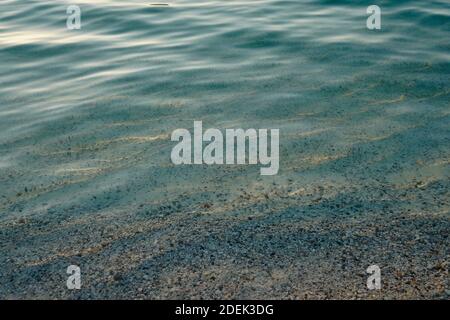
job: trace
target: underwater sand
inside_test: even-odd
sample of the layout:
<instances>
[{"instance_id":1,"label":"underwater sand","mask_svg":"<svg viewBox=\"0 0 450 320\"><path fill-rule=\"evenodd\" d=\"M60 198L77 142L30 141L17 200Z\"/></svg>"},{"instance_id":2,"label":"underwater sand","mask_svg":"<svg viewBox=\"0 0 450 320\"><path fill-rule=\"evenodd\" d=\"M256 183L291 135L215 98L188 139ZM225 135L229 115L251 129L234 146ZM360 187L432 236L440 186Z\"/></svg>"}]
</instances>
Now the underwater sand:
<instances>
[{"instance_id":1,"label":"underwater sand","mask_svg":"<svg viewBox=\"0 0 450 320\"><path fill-rule=\"evenodd\" d=\"M82 7L82 30L66 30L66 7L72 1L2 1L0 13L0 299L27 298L224 299L352 299L356 298L449 299L450 157L450 2L446 1L398 1L382 4L382 31L366 30L366 1L181 1L169 1L169 6L150 6L146 1L76 1ZM280 128L280 170L277 176L259 176L259 166L174 166L170 160L172 130L193 127L193 120L202 120L204 128ZM368 291L366 268L374 263L382 267L382 291ZM81 266L82 290L72 291L66 289L67 265Z\"/></svg>"}]
</instances>

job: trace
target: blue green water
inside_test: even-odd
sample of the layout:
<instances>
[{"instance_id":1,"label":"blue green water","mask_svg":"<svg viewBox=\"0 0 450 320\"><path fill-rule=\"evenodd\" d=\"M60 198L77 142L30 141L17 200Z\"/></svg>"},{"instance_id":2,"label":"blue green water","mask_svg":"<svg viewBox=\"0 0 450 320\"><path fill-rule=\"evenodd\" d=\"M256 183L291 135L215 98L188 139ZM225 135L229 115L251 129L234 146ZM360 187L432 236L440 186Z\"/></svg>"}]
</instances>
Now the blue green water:
<instances>
[{"instance_id":1,"label":"blue green water","mask_svg":"<svg viewBox=\"0 0 450 320\"><path fill-rule=\"evenodd\" d=\"M82 30L66 30L66 8L72 1L1 0L0 7L0 230L0 262L10 282L4 296L46 297L49 291L63 297L54 281L40 287L30 267L52 274L74 259L86 259L88 265L126 262L123 273L139 270L154 249L146 246L170 237L191 243L191 250L175 246L151 270L158 270L162 282L200 260L195 242L216 243L208 238L214 223L243 227L238 222L249 214L267 218L268 225L293 225L300 217L357 214L368 217L372 212L428 214L448 222L449 210L448 196L450 153L450 3L446 1L377 1L382 11L382 30L366 29L368 1L169 1L167 6L152 6L150 1L80 1ZM170 133L176 128L192 128L194 120L202 120L206 128L280 128L280 172L275 177L260 177L259 166L172 166ZM117 297L120 290L109 288L100 274L89 280L101 286L92 297ZM198 238L171 232L165 221L182 228L188 216ZM209 250L239 256L245 249L222 248L217 238L217 246ZM271 241L262 239L246 257L253 257ZM175 297L162 289L145 295L149 297ZM105 251L95 247L109 238ZM283 248L288 248L291 239L282 238ZM242 297L260 297L243 290ZM231 226L222 236L237 233ZM168 263L172 256L178 257L179 264ZM440 239L432 243L438 247L445 244ZM139 238L139 225L147 236ZM12 270L19 270L19 275L12 276ZM20 288L29 288L26 295Z\"/></svg>"}]
</instances>

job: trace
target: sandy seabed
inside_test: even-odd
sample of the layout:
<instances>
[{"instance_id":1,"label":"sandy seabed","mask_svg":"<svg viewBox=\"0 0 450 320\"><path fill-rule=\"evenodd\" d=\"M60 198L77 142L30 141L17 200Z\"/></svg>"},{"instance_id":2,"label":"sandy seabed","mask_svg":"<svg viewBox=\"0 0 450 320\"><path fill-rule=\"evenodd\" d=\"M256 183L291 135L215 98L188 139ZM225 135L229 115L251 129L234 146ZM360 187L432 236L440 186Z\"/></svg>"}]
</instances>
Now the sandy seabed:
<instances>
[{"instance_id":1,"label":"sandy seabed","mask_svg":"<svg viewBox=\"0 0 450 320\"><path fill-rule=\"evenodd\" d=\"M76 31L65 30L65 7L58 1L12 1L2 4L0 50L0 299L73 299L449 299L450 161L450 61L448 1L398 1L383 5L383 28L379 33L365 29L365 4L269 0L257 5L252 1L210 1L201 5L182 0L173 5L160 7L113 1L82 3L83 29ZM280 128L280 170L276 176L260 176L260 165L175 166L170 162L171 134L176 128L191 128L195 120L203 121L204 128ZM368 291L366 268L375 264L381 268L382 290ZM81 267L82 290L67 290L67 266Z\"/></svg>"}]
</instances>

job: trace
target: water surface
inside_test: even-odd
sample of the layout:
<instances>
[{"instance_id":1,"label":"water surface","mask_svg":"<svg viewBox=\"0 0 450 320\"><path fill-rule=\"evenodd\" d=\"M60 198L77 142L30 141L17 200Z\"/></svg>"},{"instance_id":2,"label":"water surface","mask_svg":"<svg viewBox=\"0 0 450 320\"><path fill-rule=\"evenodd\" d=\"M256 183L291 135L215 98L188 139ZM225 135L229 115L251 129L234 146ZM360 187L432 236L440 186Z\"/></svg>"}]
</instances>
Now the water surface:
<instances>
[{"instance_id":1,"label":"water surface","mask_svg":"<svg viewBox=\"0 0 450 320\"><path fill-rule=\"evenodd\" d=\"M82 11L82 30L66 30L66 9L70 1L3 0L0 5L0 230L0 297L44 297L251 298L366 297L364 271L371 263L382 261L387 269L417 278L417 288L404 287L402 278L393 278L387 292L396 297L437 297L444 293L445 275L432 273L433 267L448 260L450 134L449 130L450 56L450 5L448 1L381 1L382 31L366 30L366 1L170 1L168 6L153 6L147 1L77 1ZM192 128L194 120L202 120L205 128L280 128L280 171L276 177L260 177L258 166L172 166L170 134L175 128ZM74 294L64 289L65 269L72 262L88 270L83 291ZM334 280L330 270L338 272Z\"/></svg>"}]
</instances>

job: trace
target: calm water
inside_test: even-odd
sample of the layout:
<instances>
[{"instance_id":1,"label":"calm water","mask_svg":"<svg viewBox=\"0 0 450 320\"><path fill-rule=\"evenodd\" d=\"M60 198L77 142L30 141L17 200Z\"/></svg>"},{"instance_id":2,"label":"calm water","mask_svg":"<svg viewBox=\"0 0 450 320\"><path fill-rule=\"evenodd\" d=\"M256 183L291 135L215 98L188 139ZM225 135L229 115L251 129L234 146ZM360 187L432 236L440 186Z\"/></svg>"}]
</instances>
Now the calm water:
<instances>
[{"instance_id":1,"label":"calm water","mask_svg":"<svg viewBox=\"0 0 450 320\"><path fill-rule=\"evenodd\" d=\"M236 211L226 205L238 200L243 189L256 197L279 186L281 194L320 193L339 202L343 191L365 200L367 190L374 196L367 205L376 208L386 205L384 195L375 196L379 190L397 190L415 185L448 184L450 151L449 108L450 80L450 1L381 1L382 31L366 30L366 1L192 1L170 1L168 6L151 6L151 1L76 1L82 8L82 30L66 30L66 8L71 1L1 0L0 9L0 220L6 230L0 248L21 265L47 264L64 255L60 239L73 235L67 246L83 246L82 236L98 242L102 235L95 225L127 218L121 225L132 226L133 214L147 207L180 199L176 210L187 213L198 211L201 203L211 203L218 216ZM227 128L280 128L280 173L274 177L260 177L259 166L172 167L169 156L172 146L168 136L175 128L192 128L194 120L203 120L204 127ZM441 193L423 207L448 214L448 199ZM411 198L394 206L417 208L423 201ZM33 222L24 230L10 225L21 218ZM148 209L151 218L168 208ZM281 207L275 205L269 212L280 212ZM316 214L327 214L326 210L317 209Z\"/></svg>"}]
</instances>

